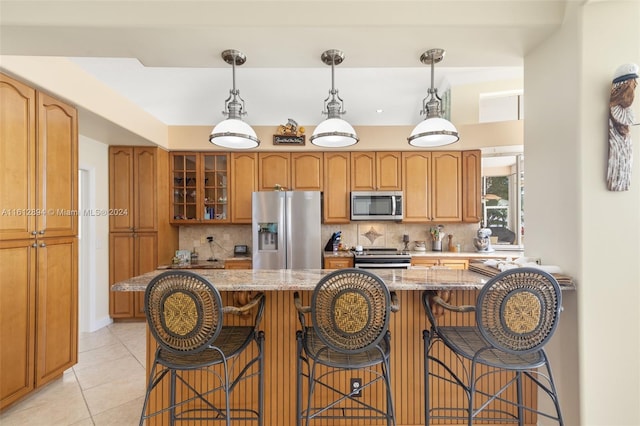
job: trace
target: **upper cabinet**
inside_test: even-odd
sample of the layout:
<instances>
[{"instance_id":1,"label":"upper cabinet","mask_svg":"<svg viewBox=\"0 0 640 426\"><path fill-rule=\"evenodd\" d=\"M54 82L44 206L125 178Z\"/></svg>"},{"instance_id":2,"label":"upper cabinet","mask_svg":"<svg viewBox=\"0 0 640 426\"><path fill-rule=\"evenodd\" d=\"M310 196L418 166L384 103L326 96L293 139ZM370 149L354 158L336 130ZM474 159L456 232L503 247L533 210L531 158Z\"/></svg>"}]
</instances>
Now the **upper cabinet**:
<instances>
[{"instance_id":1,"label":"upper cabinet","mask_svg":"<svg viewBox=\"0 0 640 426\"><path fill-rule=\"evenodd\" d=\"M462 219L462 158L460 151L432 151L431 190L431 220L438 222L460 222Z\"/></svg>"},{"instance_id":2,"label":"upper cabinet","mask_svg":"<svg viewBox=\"0 0 640 426\"><path fill-rule=\"evenodd\" d=\"M351 191L370 191L374 190L389 191L400 190L402 186L401 157L401 152L351 152Z\"/></svg>"},{"instance_id":3,"label":"upper cabinet","mask_svg":"<svg viewBox=\"0 0 640 426\"><path fill-rule=\"evenodd\" d=\"M431 152L403 152L402 157L402 175L405 215L403 222L460 222L462 218L462 156L460 151L435 151Z\"/></svg>"},{"instance_id":4,"label":"upper cabinet","mask_svg":"<svg viewBox=\"0 0 640 426\"><path fill-rule=\"evenodd\" d=\"M291 174L290 170L291 154L287 152L280 153L264 152L258 154L259 163L258 170L259 175L258 184L259 191L268 191L273 190L277 187L287 189L291 189Z\"/></svg>"},{"instance_id":5,"label":"upper cabinet","mask_svg":"<svg viewBox=\"0 0 640 426\"><path fill-rule=\"evenodd\" d=\"M324 154L324 169L323 217L324 223L350 223L350 159L351 157L349 152L328 152Z\"/></svg>"},{"instance_id":6,"label":"upper cabinet","mask_svg":"<svg viewBox=\"0 0 640 426\"><path fill-rule=\"evenodd\" d=\"M230 218L228 207L228 166L229 154L193 153L184 153L176 152L171 154L171 171L170 175L172 200L170 209L172 213L171 222L175 224L214 223L230 223Z\"/></svg>"},{"instance_id":7,"label":"upper cabinet","mask_svg":"<svg viewBox=\"0 0 640 426\"><path fill-rule=\"evenodd\" d=\"M2 171L0 183L0 205L3 211L0 217L0 240L55 236L73 236L77 234L78 159L77 112L74 108L43 93L39 92L7 76L0 74L0 102L2 113L0 117L0 167Z\"/></svg>"},{"instance_id":8,"label":"upper cabinet","mask_svg":"<svg viewBox=\"0 0 640 426\"><path fill-rule=\"evenodd\" d=\"M323 177L323 162L324 158L322 153L300 152L291 153L291 189L303 191L322 191L324 186Z\"/></svg>"},{"instance_id":9,"label":"upper cabinet","mask_svg":"<svg viewBox=\"0 0 640 426\"><path fill-rule=\"evenodd\" d=\"M476 223L482 221L481 185L481 173L482 163L480 150L462 151L462 179L463 201L463 207L462 222Z\"/></svg>"},{"instance_id":10,"label":"upper cabinet","mask_svg":"<svg viewBox=\"0 0 640 426\"><path fill-rule=\"evenodd\" d=\"M231 223L240 223L252 224L252 193L258 190L258 154L254 152L234 152L229 155L231 160L230 167L230 191L229 195L231 210Z\"/></svg>"},{"instance_id":11,"label":"upper cabinet","mask_svg":"<svg viewBox=\"0 0 640 426\"><path fill-rule=\"evenodd\" d=\"M109 217L111 232L152 232L158 230L157 199L158 192L157 153L157 148L147 147L114 146L109 149L110 159L110 197L109 205L112 213Z\"/></svg>"}]
</instances>

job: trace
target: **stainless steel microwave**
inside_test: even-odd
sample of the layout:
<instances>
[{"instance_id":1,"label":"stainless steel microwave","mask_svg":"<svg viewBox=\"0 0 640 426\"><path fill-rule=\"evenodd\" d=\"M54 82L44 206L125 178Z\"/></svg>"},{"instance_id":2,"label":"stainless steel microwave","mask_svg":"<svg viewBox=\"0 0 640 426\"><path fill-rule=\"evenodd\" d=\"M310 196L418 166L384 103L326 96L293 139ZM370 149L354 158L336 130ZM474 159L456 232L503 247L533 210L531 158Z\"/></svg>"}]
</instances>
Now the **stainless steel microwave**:
<instances>
[{"instance_id":1,"label":"stainless steel microwave","mask_svg":"<svg viewBox=\"0 0 640 426\"><path fill-rule=\"evenodd\" d=\"M390 220L399 221L403 219L403 191L358 191L356 192L351 192L351 220Z\"/></svg>"}]
</instances>

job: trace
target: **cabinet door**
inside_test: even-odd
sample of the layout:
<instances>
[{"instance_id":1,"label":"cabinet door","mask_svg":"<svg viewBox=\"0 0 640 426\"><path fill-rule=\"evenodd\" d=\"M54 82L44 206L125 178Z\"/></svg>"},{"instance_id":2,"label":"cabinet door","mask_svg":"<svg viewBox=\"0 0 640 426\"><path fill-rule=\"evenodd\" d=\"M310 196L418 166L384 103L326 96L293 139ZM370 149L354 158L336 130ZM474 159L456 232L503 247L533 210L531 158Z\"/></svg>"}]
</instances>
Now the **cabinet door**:
<instances>
[{"instance_id":1,"label":"cabinet door","mask_svg":"<svg viewBox=\"0 0 640 426\"><path fill-rule=\"evenodd\" d=\"M324 258L324 269L337 269L350 268L354 266L354 262L353 258L341 257L343 258Z\"/></svg>"},{"instance_id":2,"label":"cabinet door","mask_svg":"<svg viewBox=\"0 0 640 426\"><path fill-rule=\"evenodd\" d=\"M134 156L133 167L133 185L134 194L132 210L134 219L134 230L137 232L150 232L157 231L158 226L157 201L158 171L157 173L157 148L136 147L133 152ZM120 215L121 210L115 210L112 214L112 216Z\"/></svg>"},{"instance_id":3,"label":"cabinet door","mask_svg":"<svg viewBox=\"0 0 640 426\"><path fill-rule=\"evenodd\" d=\"M227 269L251 269L252 267L252 261L249 259L227 259L224 264L224 268Z\"/></svg>"},{"instance_id":4,"label":"cabinet door","mask_svg":"<svg viewBox=\"0 0 640 426\"><path fill-rule=\"evenodd\" d=\"M403 222L411 223L409 222L423 223L431 220L431 201L430 194L431 172L431 152L402 152L402 185L404 196L404 217Z\"/></svg>"},{"instance_id":5,"label":"cabinet door","mask_svg":"<svg viewBox=\"0 0 640 426\"><path fill-rule=\"evenodd\" d=\"M291 172L292 182L291 189L305 191L323 191L323 153L291 153Z\"/></svg>"},{"instance_id":6,"label":"cabinet door","mask_svg":"<svg viewBox=\"0 0 640 426\"><path fill-rule=\"evenodd\" d=\"M435 151L431 153L432 157L432 172L431 199L432 221L443 222L460 222L462 218L462 161L460 152L440 151Z\"/></svg>"},{"instance_id":7,"label":"cabinet door","mask_svg":"<svg viewBox=\"0 0 640 426\"><path fill-rule=\"evenodd\" d=\"M376 158L374 152L351 152L351 191L370 191L376 189Z\"/></svg>"},{"instance_id":8,"label":"cabinet door","mask_svg":"<svg viewBox=\"0 0 640 426\"><path fill-rule=\"evenodd\" d=\"M204 154L200 154L201 170L199 181L202 182L202 195L199 200L198 208L202 211L202 222L218 223L221 222L226 223L230 222L230 218L228 206L228 154Z\"/></svg>"},{"instance_id":9,"label":"cabinet door","mask_svg":"<svg viewBox=\"0 0 640 426\"><path fill-rule=\"evenodd\" d=\"M323 205L323 219L324 223L350 223L350 154L347 152L332 152L324 154L324 182Z\"/></svg>"},{"instance_id":10,"label":"cabinet door","mask_svg":"<svg viewBox=\"0 0 640 426\"><path fill-rule=\"evenodd\" d=\"M456 269L461 270L468 269L468 260L464 259L456 259L442 258L440 261L440 265L451 269Z\"/></svg>"},{"instance_id":11,"label":"cabinet door","mask_svg":"<svg viewBox=\"0 0 640 426\"><path fill-rule=\"evenodd\" d=\"M130 147L111 146L109 150L109 208L114 211L125 212L128 214L109 215L109 227L111 232L132 232L134 228L134 149Z\"/></svg>"},{"instance_id":12,"label":"cabinet door","mask_svg":"<svg viewBox=\"0 0 640 426\"><path fill-rule=\"evenodd\" d=\"M109 285L129 278L135 276L135 268L134 233L110 233L110 243L109 247L110 253L110 276ZM110 311L111 318L132 318L135 314L133 293L129 292L115 292L109 291Z\"/></svg>"},{"instance_id":13,"label":"cabinet door","mask_svg":"<svg viewBox=\"0 0 640 426\"><path fill-rule=\"evenodd\" d=\"M258 186L260 191L271 191L278 185L284 189L291 189L290 166L290 153L258 153L259 163L259 175Z\"/></svg>"},{"instance_id":14,"label":"cabinet door","mask_svg":"<svg viewBox=\"0 0 640 426\"><path fill-rule=\"evenodd\" d=\"M462 218L463 222L467 222L476 223L481 221L482 217L481 194L481 150L462 151L462 181L463 197L462 201L463 213Z\"/></svg>"},{"instance_id":15,"label":"cabinet door","mask_svg":"<svg viewBox=\"0 0 640 426\"><path fill-rule=\"evenodd\" d=\"M439 262L437 258L429 257L412 257L411 260L411 264L413 268L415 266L425 268L436 266L440 265L439 264Z\"/></svg>"},{"instance_id":16,"label":"cabinet door","mask_svg":"<svg viewBox=\"0 0 640 426\"><path fill-rule=\"evenodd\" d=\"M0 216L0 240L21 239L32 238L35 228L36 212L29 211L35 207L35 164L36 130L35 111L36 99L35 90L0 73L0 142L0 208L2 212Z\"/></svg>"},{"instance_id":17,"label":"cabinet door","mask_svg":"<svg viewBox=\"0 0 640 426\"><path fill-rule=\"evenodd\" d=\"M0 343L0 409L2 409L30 392L34 387L35 343L36 311L35 307L36 285L36 248L31 247L34 241L23 240L21 241L0 241L0 275L2 283L0 287Z\"/></svg>"},{"instance_id":18,"label":"cabinet door","mask_svg":"<svg viewBox=\"0 0 640 426\"><path fill-rule=\"evenodd\" d=\"M45 94L37 92L38 109L37 130L38 140L37 165L36 208L48 213L36 216L37 222L36 227L39 235L47 237L60 236L77 236L78 210L78 166L77 113L75 109Z\"/></svg>"},{"instance_id":19,"label":"cabinet door","mask_svg":"<svg viewBox=\"0 0 640 426\"><path fill-rule=\"evenodd\" d=\"M134 256L135 270L133 276L137 276L154 270L158 268L157 253L157 233L151 232L149 233L138 233L134 234ZM132 295L134 299L134 311L133 316L139 318L145 318L144 303L144 292L134 292Z\"/></svg>"},{"instance_id":20,"label":"cabinet door","mask_svg":"<svg viewBox=\"0 0 640 426\"><path fill-rule=\"evenodd\" d=\"M77 363L78 307L77 250L77 239L73 237L39 239L37 253L37 313L36 336L36 387L40 386L62 375L65 370Z\"/></svg>"},{"instance_id":21,"label":"cabinet door","mask_svg":"<svg viewBox=\"0 0 640 426\"><path fill-rule=\"evenodd\" d=\"M184 224L194 223L201 218L201 214L198 208L198 191L197 184L198 168L197 153L171 153L171 157L170 161L171 167L170 179L171 185L171 223Z\"/></svg>"},{"instance_id":22,"label":"cabinet door","mask_svg":"<svg viewBox=\"0 0 640 426\"><path fill-rule=\"evenodd\" d=\"M248 224L252 223L252 193L258 189L258 157L257 153L231 153L231 157L230 172L231 170L230 182L231 188L229 196L231 201L231 223L244 223Z\"/></svg>"},{"instance_id":23,"label":"cabinet door","mask_svg":"<svg viewBox=\"0 0 640 426\"><path fill-rule=\"evenodd\" d=\"M402 185L401 172L401 154L398 152L378 152L376 155L376 190L391 191L400 190Z\"/></svg>"}]
</instances>

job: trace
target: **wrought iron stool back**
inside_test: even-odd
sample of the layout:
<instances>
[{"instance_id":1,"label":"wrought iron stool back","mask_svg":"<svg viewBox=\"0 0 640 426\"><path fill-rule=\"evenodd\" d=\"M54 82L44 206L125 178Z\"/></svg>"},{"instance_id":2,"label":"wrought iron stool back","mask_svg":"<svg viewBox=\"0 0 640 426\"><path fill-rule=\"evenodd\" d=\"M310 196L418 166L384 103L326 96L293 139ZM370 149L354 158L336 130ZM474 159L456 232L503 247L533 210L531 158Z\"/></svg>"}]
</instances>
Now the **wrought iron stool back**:
<instances>
[{"instance_id":1,"label":"wrought iron stool back","mask_svg":"<svg viewBox=\"0 0 640 426\"><path fill-rule=\"evenodd\" d=\"M325 420L385 419L388 425L395 424L395 417L391 392L389 368L390 344L389 322L391 311L398 311L396 295L389 292L385 283L375 273L362 269L347 268L331 272L319 281L311 297L310 306L302 306L300 295L296 291L294 298L301 327L297 334L297 425L308 424L313 420ZM338 385L327 379L332 373L361 369L371 374L372 379L350 391L346 390L344 384ZM361 392L378 382L383 382L386 396L386 408L375 407L373 402L361 397ZM314 391L317 386L327 392L321 398L325 404L314 405ZM308 398L305 409L302 403L302 395L306 389ZM316 371L319 365L323 367L322 374ZM311 320L311 325L307 325L307 313ZM308 379L303 389L303 378Z\"/></svg>"},{"instance_id":2,"label":"wrought iron stool back","mask_svg":"<svg viewBox=\"0 0 640 426\"><path fill-rule=\"evenodd\" d=\"M211 421L222 422L229 426L232 420L256 421L258 425L262 425L264 400L263 395L263 351L264 333L258 330L264 308L264 295L259 293L243 307L224 306L219 292L207 279L188 271L167 271L154 278L147 287L145 294L145 310L149 330L158 345L151 370L140 421L142 426L145 420L160 414L168 414L168 420L171 425L178 421L189 423L200 421ZM231 392L237 384L253 377L257 377L258 396L257 407L231 408L230 399ZM152 413L147 412L151 392L161 384L166 377L169 381L168 404ZM223 325L223 314L230 313L238 315L249 312L253 307L257 309L253 325ZM257 347L254 356L248 356L245 365L232 370L239 355L247 349L253 341ZM199 370L206 385L198 385L191 382L188 374L184 377L181 372ZM216 398L215 393L222 395Z\"/></svg>"},{"instance_id":3,"label":"wrought iron stool back","mask_svg":"<svg viewBox=\"0 0 640 426\"><path fill-rule=\"evenodd\" d=\"M559 284L553 276L541 270L533 268L517 268L502 272L489 280L479 293L475 305L454 306L446 302L433 291L424 291L423 304L432 327L423 333L425 345L425 424L430 424L433 419L466 419L469 426L477 421L525 423L525 412L532 416L541 415L563 424L559 402L549 362L544 349L556 330L562 306L562 296ZM430 407L430 397L431 379L442 380L463 389L467 399L465 407ZM525 378L536 388L543 390L554 405L555 413L543 412L532 406L526 406L523 396L523 382ZM475 326L439 325L433 308L434 304L457 313L475 313ZM482 382L492 375L501 374L508 371L514 375L500 388L491 392L483 387ZM512 384L517 388L515 401L511 400L505 392ZM456 356L450 358L436 344L441 343ZM449 365L441 355L452 360L457 360L457 365ZM429 363L434 363L437 368L431 369Z\"/></svg>"}]
</instances>

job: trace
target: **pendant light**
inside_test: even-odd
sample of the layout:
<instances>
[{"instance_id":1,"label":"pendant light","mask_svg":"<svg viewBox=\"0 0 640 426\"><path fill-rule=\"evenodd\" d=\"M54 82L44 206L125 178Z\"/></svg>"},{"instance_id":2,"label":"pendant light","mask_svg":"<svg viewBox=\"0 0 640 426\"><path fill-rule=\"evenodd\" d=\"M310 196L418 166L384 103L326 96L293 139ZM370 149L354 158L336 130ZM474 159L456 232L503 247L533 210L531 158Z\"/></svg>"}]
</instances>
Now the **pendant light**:
<instances>
[{"instance_id":1,"label":"pendant light","mask_svg":"<svg viewBox=\"0 0 640 426\"><path fill-rule=\"evenodd\" d=\"M235 83L235 67L246 63L246 56L240 51L231 49L223 51L221 55L225 62L232 65L233 87L230 91L230 95L225 101L225 109L223 112L228 118L215 126L210 135L209 140L213 144L227 148L238 149L248 149L257 147L260 142L255 132L250 125L244 122L241 117L246 114L244 107L244 101L240 96Z\"/></svg>"},{"instance_id":2,"label":"pendant light","mask_svg":"<svg viewBox=\"0 0 640 426\"><path fill-rule=\"evenodd\" d=\"M408 140L410 145L420 147L434 147L446 145L454 143L459 140L459 136L456 127L449 121L442 117L441 100L434 85L434 64L442 61L445 54L444 49L432 49L423 53L419 59L422 63L431 65L431 86L428 91L428 95L423 100L423 108L420 112L421 116L426 114L426 119L419 123L413 130Z\"/></svg>"},{"instance_id":3,"label":"pendant light","mask_svg":"<svg viewBox=\"0 0 640 426\"><path fill-rule=\"evenodd\" d=\"M322 62L331 66L331 89L328 97L324 100L325 109L322 113L327 114L328 118L322 122L318 124L310 138L311 143L318 146L332 148L346 147L354 144L358 142L358 138L353 127L346 121L339 117L347 112L343 108L343 102L334 86L334 74L335 66L343 62L344 58L344 53L339 50L331 49L322 53L321 58Z\"/></svg>"}]
</instances>

